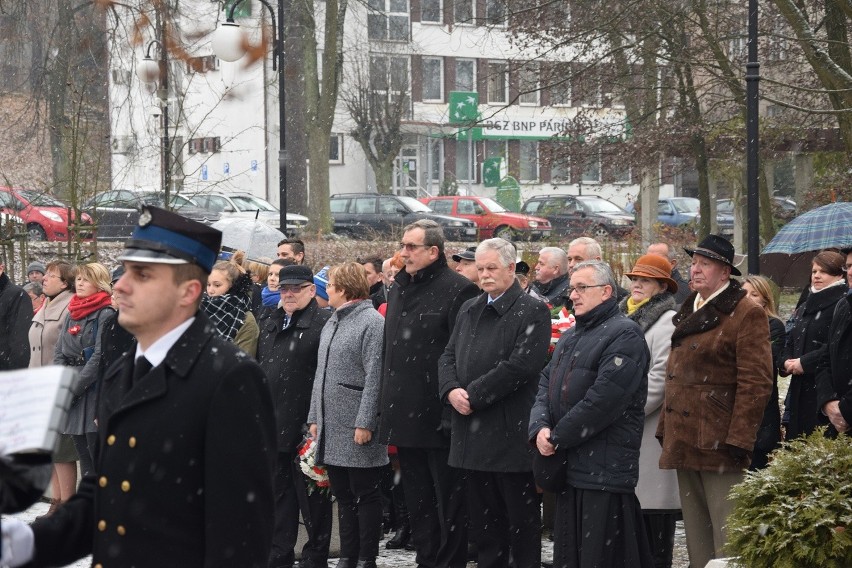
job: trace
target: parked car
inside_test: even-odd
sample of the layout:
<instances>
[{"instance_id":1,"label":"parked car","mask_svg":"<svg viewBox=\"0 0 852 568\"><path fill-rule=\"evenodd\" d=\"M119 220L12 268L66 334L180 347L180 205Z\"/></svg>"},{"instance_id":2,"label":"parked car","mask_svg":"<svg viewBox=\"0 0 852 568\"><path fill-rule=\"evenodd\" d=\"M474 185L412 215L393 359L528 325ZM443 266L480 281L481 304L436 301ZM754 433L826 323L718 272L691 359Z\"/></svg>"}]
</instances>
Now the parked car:
<instances>
[{"instance_id":1,"label":"parked car","mask_svg":"<svg viewBox=\"0 0 852 568\"><path fill-rule=\"evenodd\" d=\"M65 241L69 239L69 206L46 192L20 188L0 187L0 211L17 218L26 226L30 241ZM92 234L91 229L82 226L80 236L84 238L91 238ZM92 224L92 219L87 213L82 213L81 218L83 226ZM76 214L71 209L71 218L72 222L76 220Z\"/></svg>"},{"instance_id":2,"label":"parked car","mask_svg":"<svg viewBox=\"0 0 852 568\"><path fill-rule=\"evenodd\" d=\"M546 219L552 227L556 235L563 237L586 235L598 238L609 236L622 236L632 231L635 226L634 216L610 201L596 196L550 195L541 195L527 200L522 207L522 212L537 215Z\"/></svg>"},{"instance_id":3,"label":"parked car","mask_svg":"<svg viewBox=\"0 0 852 568\"><path fill-rule=\"evenodd\" d=\"M143 205L151 205L165 208L165 196L163 192L139 189L118 189L104 192L92 197L85 205L85 209L91 211L96 221L98 239L128 239L137 225L140 210ZM190 219L207 224L211 224L219 219L219 214L200 207L192 200L179 194L172 193L168 208Z\"/></svg>"},{"instance_id":4,"label":"parked car","mask_svg":"<svg viewBox=\"0 0 852 568\"><path fill-rule=\"evenodd\" d=\"M792 219L797 215L797 206L796 202L788 198L780 196L773 196L771 199L773 216L776 220L782 223L786 223ZM733 216L734 214L733 199L721 199L717 201L717 212L727 214Z\"/></svg>"},{"instance_id":5,"label":"parked car","mask_svg":"<svg viewBox=\"0 0 852 568\"><path fill-rule=\"evenodd\" d=\"M448 240L476 240L477 230L475 224L469 220L437 214L418 200L407 196L368 194L334 194L330 199L330 207L334 222L335 233L352 237L368 237L378 233L390 234L400 230L406 225L419 219L432 219L441 225Z\"/></svg>"},{"instance_id":6,"label":"parked car","mask_svg":"<svg viewBox=\"0 0 852 568\"><path fill-rule=\"evenodd\" d=\"M212 192L192 196L193 201L202 207L220 214L222 218L234 217L239 218L257 219L275 228L280 230L280 210L266 200L248 193ZM283 232L290 236L298 236L307 227L308 217L287 211L287 230Z\"/></svg>"},{"instance_id":7,"label":"parked car","mask_svg":"<svg viewBox=\"0 0 852 568\"><path fill-rule=\"evenodd\" d=\"M686 228L693 228L699 213L699 208L700 202L697 198L689 197L670 197L659 199L657 209L657 222L671 226ZM636 214L636 202L632 202L625 208L629 212Z\"/></svg>"},{"instance_id":8,"label":"parked car","mask_svg":"<svg viewBox=\"0 0 852 568\"><path fill-rule=\"evenodd\" d=\"M474 222L478 228L480 240L497 237L509 240L517 238L529 240L549 237L551 233L551 223L546 219L521 213L511 212L489 197L471 196L437 196L421 199L421 201L437 213L449 215L470 220Z\"/></svg>"}]
</instances>

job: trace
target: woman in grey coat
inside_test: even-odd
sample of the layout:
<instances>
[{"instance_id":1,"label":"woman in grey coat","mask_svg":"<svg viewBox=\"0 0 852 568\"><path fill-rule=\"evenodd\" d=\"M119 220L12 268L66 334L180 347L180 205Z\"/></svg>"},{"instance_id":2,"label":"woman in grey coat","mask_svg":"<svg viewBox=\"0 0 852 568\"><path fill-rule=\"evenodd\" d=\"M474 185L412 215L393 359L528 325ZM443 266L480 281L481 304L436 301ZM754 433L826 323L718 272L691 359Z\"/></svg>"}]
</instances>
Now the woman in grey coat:
<instances>
[{"instance_id":1,"label":"woman in grey coat","mask_svg":"<svg viewBox=\"0 0 852 568\"><path fill-rule=\"evenodd\" d=\"M78 267L75 280L75 293L68 305L68 315L61 328L54 352L54 364L77 367L80 373L79 378L71 388L73 397L68 413L65 433L72 435L80 458L81 474L85 476L94 473L92 453L97 437L97 428L95 423L96 383L101 355L101 335L106 322L114 311L111 305L111 277L107 268L98 263L90 263Z\"/></svg>"},{"instance_id":2,"label":"woman in grey coat","mask_svg":"<svg viewBox=\"0 0 852 568\"><path fill-rule=\"evenodd\" d=\"M317 462L327 466L331 490L338 502L339 527L341 550L338 568L375 568L382 531L382 509L380 489L384 468L388 463L387 446L374 441L379 402L383 332L383 320L370 301L365 269L359 264L351 262L330 268L328 275L327 291L330 305L336 310L323 328L320 339L317 368L308 418L311 435L317 443Z\"/></svg>"}]
</instances>

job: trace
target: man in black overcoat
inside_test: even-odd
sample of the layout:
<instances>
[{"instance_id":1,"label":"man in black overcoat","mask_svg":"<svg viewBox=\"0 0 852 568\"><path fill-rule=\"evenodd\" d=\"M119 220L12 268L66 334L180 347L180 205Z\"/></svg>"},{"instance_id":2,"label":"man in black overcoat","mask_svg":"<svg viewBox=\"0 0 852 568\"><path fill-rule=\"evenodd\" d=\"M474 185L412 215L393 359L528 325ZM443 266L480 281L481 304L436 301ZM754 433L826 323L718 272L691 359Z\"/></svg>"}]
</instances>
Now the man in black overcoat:
<instances>
[{"instance_id":1,"label":"man in black overcoat","mask_svg":"<svg viewBox=\"0 0 852 568\"><path fill-rule=\"evenodd\" d=\"M99 428L95 459L96 475L84 477L77 494L47 517L33 523L33 566L62 566L91 553L94 567L111 566L205 568L266 567L270 554L273 520L273 474L276 447L274 411L265 378L257 363L234 345L219 338L212 324L198 311L201 295L221 242L221 232L164 210L146 206L121 258L126 271L114 287L119 307L119 324L136 336L137 346L108 369L100 385L97 414ZM24 555L13 559L12 566L19 566L30 560Z\"/></svg>"},{"instance_id":2,"label":"man in black overcoat","mask_svg":"<svg viewBox=\"0 0 852 568\"><path fill-rule=\"evenodd\" d=\"M439 364L441 398L453 406L449 462L451 466L466 470L467 491L471 521L471 534L477 542L478 568L508 568L510 555L515 568L539 568L541 564L541 526L540 503L532 473L532 449L527 436L529 416L535 399L539 374L546 362L551 333L550 311L543 302L523 292L515 277L515 248L510 242L496 238L483 241L476 249L475 260L480 286L486 293L468 301L461 307L452 335Z\"/></svg>"},{"instance_id":3,"label":"man in black overcoat","mask_svg":"<svg viewBox=\"0 0 852 568\"><path fill-rule=\"evenodd\" d=\"M269 568L291 568L294 564L294 550L298 534L300 511L305 524L308 539L302 549L300 568L327 568L327 564L332 526L332 502L318 491L308 494L303 474L297 462L297 449L303 438L305 424L310 405L321 331L332 312L321 309L315 300L316 288L311 270L303 264L281 267L279 284L281 299L277 308L265 311L259 322L260 332L257 355L257 360L268 378L275 410L277 429L277 461L275 483L275 524Z\"/></svg>"},{"instance_id":4,"label":"man in black overcoat","mask_svg":"<svg viewBox=\"0 0 852 568\"><path fill-rule=\"evenodd\" d=\"M29 342L28 333L33 319L32 302L26 292L20 287L13 283L5 272L5 266L0 262L0 370L10 370L27 368L29 361Z\"/></svg>"},{"instance_id":5,"label":"man in black overcoat","mask_svg":"<svg viewBox=\"0 0 852 568\"><path fill-rule=\"evenodd\" d=\"M440 401L438 391L438 361L449 339L460 305L480 292L478 287L448 267L444 251L444 237L440 225L430 220L420 220L404 227L401 254L406 268L397 274L394 284L389 290L385 330L383 377L380 411L379 440L397 446L406 502L409 511L417 565L426 568L460 568L466 566L467 546L467 515L462 471L448 465L449 408Z\"/></svg>"}]
</instances>

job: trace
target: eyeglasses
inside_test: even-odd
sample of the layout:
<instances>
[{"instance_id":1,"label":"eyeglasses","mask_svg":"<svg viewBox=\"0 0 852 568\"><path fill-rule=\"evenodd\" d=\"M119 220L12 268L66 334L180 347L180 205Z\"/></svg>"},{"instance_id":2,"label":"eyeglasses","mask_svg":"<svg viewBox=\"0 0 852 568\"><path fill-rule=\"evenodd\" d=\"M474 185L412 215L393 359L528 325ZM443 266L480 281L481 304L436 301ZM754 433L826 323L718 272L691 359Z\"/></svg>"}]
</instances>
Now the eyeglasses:
<instances>
[{"instance_id":1,"label":"eyeglasses","mask_svg":"<svg viewBox=\"0 0 852 568\"><path fill-rule=\"evenodd\" d=\"M578 285L571 287L567 288L566 292L566 296L570 296L575 290L579 295L583 295L589 288L603 287L609 284L589 285L578 284Z\"/></svg>"},{"instance_id":2,"label":"eyeglasses","mask_svg":"<svg viewBox=\"0 0 852 568\"><path fill-rule=\"evenodd\" d=\"M423 244L403 243L399 243L399 248L404 249L409 252L411 252L420 247L429 248L434 245Z\"/></svg>"},{"instance_id":3,"label":"eyeglasses","mask_svg":"<svg viewBox=\"0 0 852 568\"><path fill-rule=\"evenodd\" d=\"M289 293L296 294L305 289L311 286L311 284L306 284L302 285L283 285L279 286L279 289L282 294Z\"/></svg>"}]
</instances>

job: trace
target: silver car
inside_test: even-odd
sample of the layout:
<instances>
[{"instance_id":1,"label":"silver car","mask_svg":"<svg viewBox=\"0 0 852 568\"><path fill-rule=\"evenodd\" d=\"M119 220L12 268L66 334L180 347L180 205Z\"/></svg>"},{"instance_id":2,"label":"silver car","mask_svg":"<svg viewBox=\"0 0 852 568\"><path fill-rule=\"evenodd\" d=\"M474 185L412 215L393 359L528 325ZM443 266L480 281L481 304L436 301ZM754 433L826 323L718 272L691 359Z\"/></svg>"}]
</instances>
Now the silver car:
<instances>
[{"instance_id":1,"label":"silver car","mask_svg":"<svg viewBox=\"0 0 852 568\"><path fill-rule=\"evenodd\" d=\"M249 193L213 192L193 195L193 200L200 206L221 214L221 218L236 218L257 219L280 230L280 210L266 200ZM283 231L289 236L297 236L303 232L308 222L308 217L287 211L287 231Z\"/></svg>"}]
</instances>

